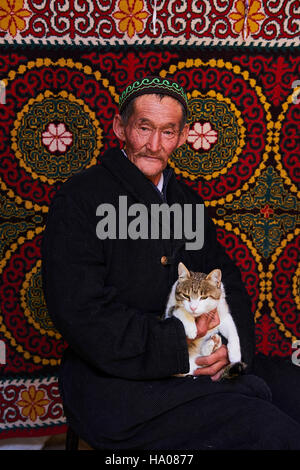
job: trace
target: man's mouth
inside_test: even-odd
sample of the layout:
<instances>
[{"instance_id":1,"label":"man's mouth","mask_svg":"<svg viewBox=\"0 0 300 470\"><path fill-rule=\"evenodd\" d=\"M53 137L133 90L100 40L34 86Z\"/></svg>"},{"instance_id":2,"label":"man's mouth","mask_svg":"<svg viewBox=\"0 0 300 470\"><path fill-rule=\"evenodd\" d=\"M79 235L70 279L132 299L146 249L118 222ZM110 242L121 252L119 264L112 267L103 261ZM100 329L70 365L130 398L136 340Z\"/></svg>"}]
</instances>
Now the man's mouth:
<instances>
[{"instance_id":1,"label":"man's mouth","mask_svg":"<svg viewBox=\"0 0 300 470\"><path fill-rule=\"evenodd\" d=\"M157 156L145 155L141 155L142 158L144 158L152 160L157 160L161 161L161 158Z\"/></svg>"}]
</instances>

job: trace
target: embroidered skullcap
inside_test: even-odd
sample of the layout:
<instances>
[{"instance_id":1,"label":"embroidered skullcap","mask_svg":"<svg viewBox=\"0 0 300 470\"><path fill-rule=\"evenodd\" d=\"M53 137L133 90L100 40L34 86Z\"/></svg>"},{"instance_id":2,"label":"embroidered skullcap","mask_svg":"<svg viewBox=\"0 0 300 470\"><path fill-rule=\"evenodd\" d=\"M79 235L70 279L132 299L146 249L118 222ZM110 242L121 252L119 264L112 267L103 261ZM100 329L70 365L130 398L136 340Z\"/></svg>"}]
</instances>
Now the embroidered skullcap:
<instances>
[{"instance_id":1,"label":"embroidered skullcap","mask_svg":"<svg viewBox=\"0 0 300 470\"><path fill-rule=\"evenodd\" d=\"M119 110L121 114L127 104L133 99L139 96L146 94L162 94L170 96L179 101L184 107L188 114L188 101L187 96L183 88L177 83L169 79L165 78L149 76L142 79L138 80L127 86L125 90L122 93L119 99Z\"/></svg>"}]
</instances>

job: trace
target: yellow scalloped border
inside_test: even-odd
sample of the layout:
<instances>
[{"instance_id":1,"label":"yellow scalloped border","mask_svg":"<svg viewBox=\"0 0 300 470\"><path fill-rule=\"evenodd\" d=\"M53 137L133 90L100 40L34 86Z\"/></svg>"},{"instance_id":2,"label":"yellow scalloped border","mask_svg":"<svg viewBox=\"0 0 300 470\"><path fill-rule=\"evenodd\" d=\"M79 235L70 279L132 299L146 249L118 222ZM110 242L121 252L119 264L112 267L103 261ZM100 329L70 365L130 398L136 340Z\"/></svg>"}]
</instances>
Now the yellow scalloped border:
<instances>
[{"instance_id":1,"label":"yellow scalloped border","mask_svg":"<svg viewBox=\"0 0 300 470\"><path fill-rule=\"evenodd\" d=\"M239 146L236 150L235 154L231 160L225 167L218 171L213 172L211 175L199 175L206 180L210 180L216 178L222 174L226 174L229 168L231 168L238 161L238 157L242 151L242 149L245 145L245 138L246 130L243 119L241 117L241 113L230 99L225 97L221 93L211 90L205 95L197 90L193 90L191 94L187 92L188 99L201 97L203 98L208 96L214 98L221 102L226 102L229 106L231 110L235 115L237 119L237 123L239 126ZM174 162L170 158L168 162L174 170L176 174L182 174L183 176L193 180L197 179L199 177L190 173L186 170L180 170L176 167Z\"/></svg>"},{"instance_id":2,"label":"yellow scalloped border","mask_svg":"<svg viewBox=\"0 0 300 470\"><path fill-rule=\"evenodd\" d=\"M294 232L287 235L287 236L281 243L279 247L277 247L275 251L271 257L271 261L269 265L269 271L266 275L267 279L266 288L267 293L266 297L270 310L271 317L274 319L275 323L279 326L279 330L284 333L287 338L291 338L292 342L300 338L296 338L286 327L276 312L275 305L273 301L272 294L273 287L272 285L273 273L275 270L275 264L277 260L281 253L288 243L292 241L296 237L300 234L300 229L296 228ZM299 299L295 302L299 304ZM293 292L294 295L294 289Z\"/></svg>"},{"instance_id":3,"label":"yellow scalloped border","mask_svg":"<svg viewBox=\"0 0 300 470\"><path fill-rule=\"evenodd\" d=\"M293 276L292 285L292 290L295 300L296 305L300 312L300 263L299 263L295 272L295 275Z\"/></svg>"},{"instance_id":4,"label":"yellow scalloped border","mask_svg":"<svg viewBox=\"0 0 300 470\"><path fill-rule=\"evenodd\" d=\"M32 208L35 212L39 212L47 213L49 209L48 206L44 205L40 205L31 201L27 200L24 199L19 196L15 195L14 191L10 188L8 188L6 184L1 180L1 175L0 177L0 186L1 190L6 192L6 196L11 199L16 203L19 205L23 205L26 209L31 210Z\"/></svg>"},{"instance_id":5,"label":"yellow scalloped border","mask_svg":"<svg viewBox=\"0 0 300 470\"><path fill-rule=\"evenodd\" d=\"M4 323L4 319L0 312L0 330L8 340L10 342L11 346L15 348L17 352L21 353L26 360L32 359L35 364L49 365L54 366L59 365L62 359L51 359L41 358L40 356L32 354L24 349L22 345L18 344L15 339L10 332L6 327ZM25 237L19 237L17 241L11 245L10 249L7 250L4 257L0 262L0 273L1 275L8 261L11 257L23 243L27 240L31 240L37 235L43 232L44 227L37 227L34 231L30 229L27 233Z\"/></svg>"},{"instance_id":6,"label":"yellow scalloped border","mask_svg":"<svg viewBox=\"0 0 300 470\"><path fill-rule=\"evenodd\" d=\"M234 196L240 197L242 193L248 191L249 187L261 173L266 166L265 163L268 159L269 153L272 149L271 144L273 140L273 134L274 124L270 111L269 113L270 106L261 88L256 84L256 80L249 76L249 71L245 70L242 70L240 66L234 65L230 62L224 62L223 59L211 59L207 62L203 62L200 58L194 59L189 58L184 62L181 61L176 64L171 65L168 70L163 69L160 73L160 76L164 78L167 75L173 75L177 70L181 70L185 68L200 67L216 67L221 69L226 68L227 70L231 70L237 75L241 75L245 81L249 83L250 87L254 89L260 100L266 112L267 130L267 143L265 147L265 151L262 156L262 160L252 176L242 187L234 192L215 200L207 202L210 206L223 205L227 202L231 202Z\"/></svg>"},{"instance_id":7,"label":"yellow scalloped border","mask_svg":"<svg viewBox=\"0 0 300 470\"><path fill-rule=\"evenodd\" d=\"M56 341L62 339L61 335L54 329L54 325L52 330L48 330L41 327L39 323L33 319L32 314L27 304L26 299L26 292L30 285L30 281L33 275L37 274L38 270L41 268L42 262L41 260L38 260L35 266L26 274L25 279L20 290L21 305L24 311L24 313L27 318L29 323L31 323L34 327L36 329L43 335L47 335L50 337L55 337Z\"/></svg>"},{"instance_id":8,"label":"yellow scalloped border","mask_svg":"<svg viewBox=\"0 0 300 470\"><path fill-rule=\"evenodd\" d=\"M285 118L286 113L289 107L289 105L293 104L294 91L286 100L282 105L282 111L278 117L278 119L275 124L274 139L273 137L274 144L273 146L274 156L277 163L276 168L280 173L281 177L284 179L285 183L289 186L291 191L297 194L297 197L300 198L300 192L295 185L291 180L286 171L283 167L281 160L281 155L279 152L279 146L280 134L282 126L282 122Z\"/></svg>"},{"instance_id":9,"label":"yellow scalloped border","mask_svg":"<svg viewBox=\"0 0 300 470\"><path fill-rule=\"evenodd\" d=\"M81 62L74 62L73 59L67 58L61 58L56 61L54 61L49 58L38 58L33 61L29 61L25 64L20 65L16 70L9 71L8 76L2 79L2 80L7 88L10 81L14 80L17 75L22 75L29 69L53 66L75 68L80 71L82 71L87 75L93 75L98 82L102 82L103 87L107 88L117 105L119 101L119 96L116 92L115 87L110 85L107 79L103 78L99 70L93 70L90 66L82 64ZM9 197L14 199L17 204L25 204L26 209L33 209L36 211L48 212L48 206L35 203L29 200L24 199L14 193L14 191L0 178L0 186L1 190L6 192Z\"/></svg>"},{"instance_id":10,"label":"yellow scalloped border","mask_svg":"<svg viewBox=\"0 0 300 470\"><path fill-rule=\"evenodd\" d=\"M266 274L263 269L263 265L261 261L261 257L252 243L245 234L240 231L238 227L233 227L231 223L223 220L219 220L213 219L215 225L224 228L228 232L232 232L238 236L239 236L242 242L246 244L255 260L257 267L259 278L259 288L258 286L259 294L257 304L257 308L255 312L254 319L255 323L261 315L261 311L264 302L266 298L265 293L266 284L265 277L266 279Z\"/></svg>"},{"instance_id":11,"label":"yellow scalloped border","mask_svg":"<svg viewBox=\"0 0 300 470\"><path fill-rule=\"evenodd\" d=\"M16 75L22 75L29 69L46 67L53 66L66 67L71 68L75 68L80 71L87 75L94 75L96 81L101 81L104 87L107 88L115 100L118 105L119 100L119 96L116 92L114 86L110 86L107 79L103 78L99 70L94 71L90 66L82 64L81 62L75 62L70 58L61 58L56 61L54 61L49 58L38 58L33 61L29 61L26 65L24 64L20 65L16 70L12 70L8 73L8 77L2 79L7 87L9 81L15 79Z\"/></svg>"},{"instance_id":12,"label":"yellow scalloped border","mask_svg":"<svg viewBox=\"0 0 300 470\"><path fill-rule=\"evenodd\" d=\"M11 138L12 142L11 147L19 161L19 163L34 179L38 179L45 183L52 185L59 181L65 181L67 178L56 180L57 179L48 178L33 171L31 167L27 165L23 159L22 154L18 147L17 139L18 129L24 116L33 104L42 102L45 98L54 97L61 97L67 99L71 102L75 102L79 104L90 117L96 130L97 138L97 147L94 151L94 154L90 162L84 167L87 168L95 164L96 164L98 155L99 155L102 142L102 132L99 121L96 118L95 113L91 111L84 101L65 91L62 91L56 94L48 90L44 93L40 93L36 98L31 98L26 104L21 111L17 113L17 118L14 123L15 127L11 132Z\"/></svg>"}]
</instances>

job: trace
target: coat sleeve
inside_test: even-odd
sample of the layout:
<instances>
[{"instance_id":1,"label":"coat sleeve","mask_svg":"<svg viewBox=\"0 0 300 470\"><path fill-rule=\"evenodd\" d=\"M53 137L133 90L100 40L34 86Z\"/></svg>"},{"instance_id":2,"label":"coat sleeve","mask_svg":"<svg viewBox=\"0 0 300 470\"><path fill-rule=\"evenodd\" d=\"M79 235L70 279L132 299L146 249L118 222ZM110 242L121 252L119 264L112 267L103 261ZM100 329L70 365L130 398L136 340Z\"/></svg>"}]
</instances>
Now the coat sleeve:
<instances>
[{"instance_id":1,"label":"coat sleeve","mask_svg":"<svg viewBox=\"0 0 300 470\"><path fill-rule=\"evenodd\" d=\"M209 247L205 250L204 260L205 272L209 272L216 268L222 269L222 281L224 285L227 300L229 307L237 328L241 344L242 360L248 364L248 371L250 371L254 356L255 349L254 316L252 312L250 298L241 277L240 270L231 259L222 245L217 239L216 229L214 224L208 215L206 210L205 223L205 234L204 238Z\"/></svg>"},{"instance_id":2,"label":"coat sleeve","mask_svg":"<svg viewBox=\"0 0 300 470\"><path fill-rule=\"evenodd\" d=\"M74 352L104 374L130 379L153 379L170 376L174 374L187 372L189 368L187 345L183 327L177 319L160 320L158 316L142 313L119 302L117 288L105 284L106 267L103 243L95 235L95 226L88 220L81 204L68 194L60 192L55 197L50 208L42 246L42 269L44 293L49 314L60 333Z\"/></svg>"}]
</instances>

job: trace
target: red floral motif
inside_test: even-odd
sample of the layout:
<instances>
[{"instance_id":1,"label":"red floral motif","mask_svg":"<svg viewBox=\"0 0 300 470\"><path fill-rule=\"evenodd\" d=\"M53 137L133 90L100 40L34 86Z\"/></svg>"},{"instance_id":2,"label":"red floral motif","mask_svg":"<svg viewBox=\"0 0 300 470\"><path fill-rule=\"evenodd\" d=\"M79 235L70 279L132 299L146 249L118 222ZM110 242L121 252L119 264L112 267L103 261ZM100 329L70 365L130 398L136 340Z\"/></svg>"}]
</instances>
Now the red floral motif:
<instances>
[{"instance_id":1,"label":"red floral motif","mask_svg":"<svg viewBox=\"0 0 300 470\"><path fill-rule=\"evenodd\" d=\"M274 213L273 209L268 206L270 205L266 204L260 211L262 215L266 218L269 218L270 215Z\"/></svg>"},{"instance_id":2,"label":"red floral motif","mask_svg":"<svg viewBox=\"0 0 300 470\"><path fill-rule=\"evenodd\" d=\"M55 152L57 151L62 153L66 151L67 146L71 145L73 139L71 133L67 131L65 125L61 123L57 125L50 123L47 130L42 135L42 141L45 146L47 146L50 152Z\"/></svg>"},{"instance_id":3,"label":"red floral motif","mask_svg":"<svg viewBox=\"0 0 300 470\"><path fill-rule=\"evenodd\" d=\"M217 141L218 133L214 130L212 128L209 122L204 123L203 125L196 121L191 129L188 136L187 141L190 143L194 150L198 150L202 148L202 149L206 150L210 149L212 145Z\"/></svg>"}]
</instances>

